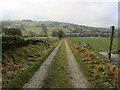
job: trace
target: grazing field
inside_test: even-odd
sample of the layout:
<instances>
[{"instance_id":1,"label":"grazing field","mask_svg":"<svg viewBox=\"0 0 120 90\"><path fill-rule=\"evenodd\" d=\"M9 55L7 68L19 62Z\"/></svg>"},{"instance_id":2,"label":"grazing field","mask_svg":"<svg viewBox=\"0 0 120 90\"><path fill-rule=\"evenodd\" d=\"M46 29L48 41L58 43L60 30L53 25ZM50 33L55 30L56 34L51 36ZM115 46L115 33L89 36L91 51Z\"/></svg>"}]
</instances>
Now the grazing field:
<instances>
[{"instance_id":1,"label":"grazing field","mask_svg":"<svg viewBox=\"0 0 120 90\"><path fill-rule=\"evenodd\" d=\"M101 37L70 37L68 38L78 43L79 42L87 44L89 44L92 48L104 51L108 51L109 47L109 38ZM112 51L118 50L118 38L114 38L113 43L113 48L112 46L113 50Z\"/></svg>"}]
</instances>

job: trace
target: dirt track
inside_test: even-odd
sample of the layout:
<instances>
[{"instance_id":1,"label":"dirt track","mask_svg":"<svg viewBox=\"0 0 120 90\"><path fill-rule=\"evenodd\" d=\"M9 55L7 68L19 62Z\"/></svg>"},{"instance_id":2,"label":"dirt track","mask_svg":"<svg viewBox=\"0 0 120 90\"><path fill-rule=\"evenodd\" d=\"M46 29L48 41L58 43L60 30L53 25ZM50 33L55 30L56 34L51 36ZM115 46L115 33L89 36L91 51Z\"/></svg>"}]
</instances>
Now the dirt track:
<instances>
[{"instance_id":1,"label":"dirt track","mask_svg":"<svg viewBox=\"0 0 120 90\"><path fill-rule=\"evenodd\" d=\"M72 84L73 88L88 88L89 86L89 84L85 77L83 75L78 64L75 59L72 52L71 51L65 39L66 50L67 54L68 63L67 67L68 65L68 71L71 77L70 76L70 80ZM48 57L38 70L29 81L27 84L25 84L23 88L41 88L44 82L43 82L47 75L48 71L49 68L52 62L53 61L56 54L59 49L59 47L60 47L62 40L59 44Z\"/></svg>"},{"instance_id":2,"label":"dirt track","mask_svg":"<svg viewBox=\"0 0 120 90\"><path fill-rule=\"evenodd\" d=\"M58 44L58 45L48 57L38 70L29 81L27 84L25 84L23 88L41 88L43 83L43 81L47 74L49 68L51 64L52 60L54 60L54 56L55 56L60 46L62 41Z\"/></svg>"}]
</instances>

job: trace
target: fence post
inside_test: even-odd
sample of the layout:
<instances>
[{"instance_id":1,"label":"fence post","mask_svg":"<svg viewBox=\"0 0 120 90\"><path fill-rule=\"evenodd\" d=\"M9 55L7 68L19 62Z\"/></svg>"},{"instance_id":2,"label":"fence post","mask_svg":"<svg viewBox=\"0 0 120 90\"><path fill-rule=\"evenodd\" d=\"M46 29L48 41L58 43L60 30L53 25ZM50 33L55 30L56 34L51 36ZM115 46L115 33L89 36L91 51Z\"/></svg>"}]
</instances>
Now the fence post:
<instances>
[{"instance_id":1,"label":"fence post","mask_svg":"<svg viewBox=\"0 0 120 90\"><path fill-rule=\"evenodd\" d=\"M111 53L113 41L113 37L114 31L115 26L110 26L110 35L109 33L110 37L109 49L108 56L109 54L109 59L111 59Z\"/></svg>"}]
</instances>

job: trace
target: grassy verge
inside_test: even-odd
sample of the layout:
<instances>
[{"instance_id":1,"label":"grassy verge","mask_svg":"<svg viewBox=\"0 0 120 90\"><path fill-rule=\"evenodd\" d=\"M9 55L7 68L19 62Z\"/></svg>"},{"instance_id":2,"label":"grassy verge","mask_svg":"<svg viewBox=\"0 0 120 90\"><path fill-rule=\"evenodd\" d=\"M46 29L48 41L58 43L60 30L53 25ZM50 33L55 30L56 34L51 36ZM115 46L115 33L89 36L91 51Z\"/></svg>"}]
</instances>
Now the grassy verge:
<instances>
[{"instance_id":1,"label":"grassy verge","mask_svg":"<svg viewBox=\"0 0 120 90\"><path fill-rule=\"evenodd\" d=\"M47 47L43 44L32 45L20 48L16 49L18 50L12 51L11 51L4 53L4 62L6 66L3 67L3 81L4 83L3 88L21 88L25 85L24 84L28 82L29 80L41 65L44 61L47 56L48 58L48 56L56 46L59 43L57 42L50 41L53 42L49 45L51 45L50 48L45 48Z\"/></svg>"},{"instance_id":2,"label":"grassy verge","mask_svg":"<svg viewBox=\"0 0 120 90\"><path fill-rule=\"evenodd\" d=\"M48 76L47 77L44 82L43 88L71 88L72 87L70 82L69 77L70 77L68 72L67 71L67 56L66 51L65 42L62 42L61 47L60 47L58 52L56 56L55 57L50 69L49 70Z\"/></svg>"},{"instance_id":3,"label":"grassy verge","mask_svg":"<svg viewBox=\"0 0 120 90\"><path fill-rule=\"evenodd\" d=\"M69 40L67 40L68 44L70 47L73 53L83 72L86 77L91 84L91 87L94 88L115 88L119 86L119 82L120 78L119 77L118 68L116 66L112 65L114 63L111 63L109 59L106 59L98 57L96 53L91 49L79 47L78 45Z\"/></svg>"}]
</instances>

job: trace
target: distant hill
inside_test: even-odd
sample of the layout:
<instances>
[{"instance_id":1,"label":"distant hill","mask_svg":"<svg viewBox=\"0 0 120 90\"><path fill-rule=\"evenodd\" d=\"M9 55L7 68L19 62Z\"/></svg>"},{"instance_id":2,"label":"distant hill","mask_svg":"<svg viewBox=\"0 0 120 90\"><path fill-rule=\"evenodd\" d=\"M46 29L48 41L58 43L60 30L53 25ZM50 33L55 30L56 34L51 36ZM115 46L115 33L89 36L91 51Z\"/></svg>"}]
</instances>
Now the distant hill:
<instances>
[{"instance_id":1,"label":"distant hill","mask_svg":"<svg viewBox=\"0 0 120 90\"><path fill-rule=\"evenodd\" d=\"M25 19L21 21L27 22L31 22L33 21L29 19Z\"/></svg>"},{"instance_id":2,"label":"distant hill","mask_svg":"<svg viewBox=\"0 0 120 90\"><path fill-rule=\"evenodd\" d=\"M42 35L43 34L43 30L41 26L43 24L45 24L47 28L47 32L50 37L51 35L51 34L53 31L62 29L66 34L66 36L97 36L101 35L105 36L104 35L108 36L109 32L109 28L104 28L92 27L88 26L80 25L69 23L64 22L48 21L38 21L26 20L27 19L20 21L19 20L13 21L3 21L3 27L6 28L4 27L13 28L13 27L20 28L22 30L23 36L31 36L29 35L34 34L36 36Z\"/></svg>"}]
</instances>

